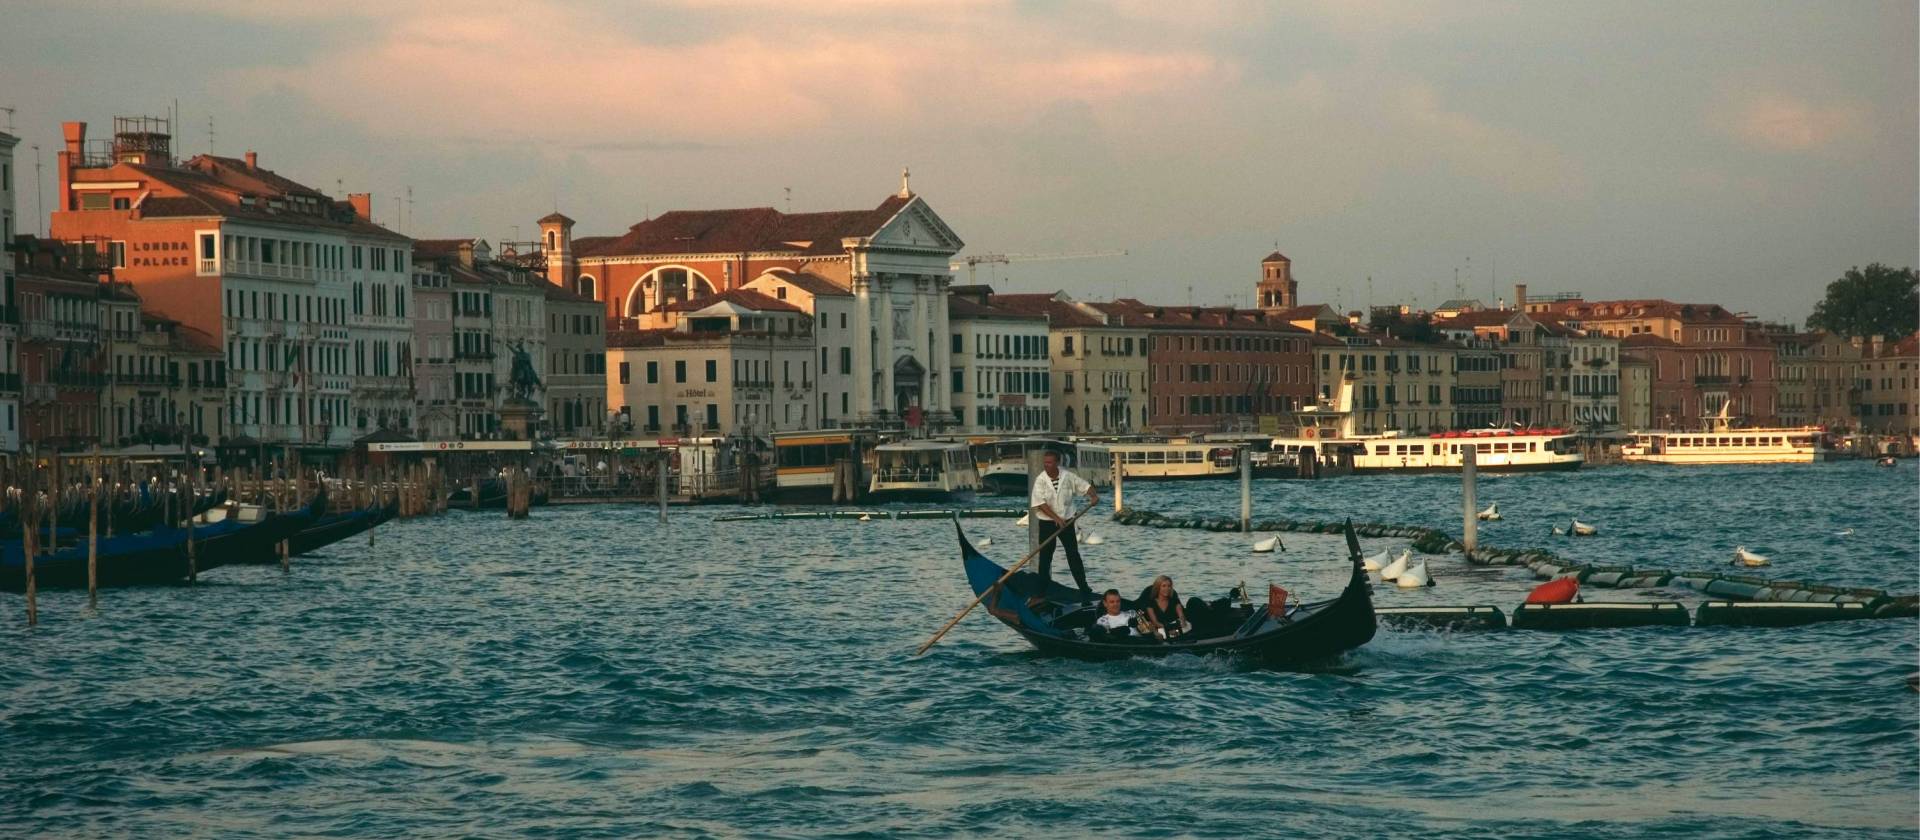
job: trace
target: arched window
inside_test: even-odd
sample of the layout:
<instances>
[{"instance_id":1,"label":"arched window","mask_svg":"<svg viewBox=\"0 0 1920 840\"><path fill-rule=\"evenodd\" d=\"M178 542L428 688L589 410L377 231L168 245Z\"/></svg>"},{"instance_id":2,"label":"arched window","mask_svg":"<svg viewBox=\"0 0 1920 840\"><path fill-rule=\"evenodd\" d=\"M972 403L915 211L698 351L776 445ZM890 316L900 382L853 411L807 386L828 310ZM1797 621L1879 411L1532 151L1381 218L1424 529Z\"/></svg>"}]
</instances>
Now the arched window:
<instances>
[{"instance_id":1,"label":"arched window","mask_svg":"<svg viewBox=\"0 0 1920 840\"><path fill-rule=\"evenodd\" d=\"M556 248L556 233L553 231L548 231L546 235L546 246L548 250L552 250Z\"/></svg>"},{"instance_id":2,"label":"arched window","mask_svg":"<svg viewBox=\"0 0 1920 840\"><path fill-rule=\"evenodd\" d=\"M597 285L596 279L592 275L582 274L577 278L575 292L581 296L593 299L597 299L596 289Z\"/></svg>"}]
</instances>

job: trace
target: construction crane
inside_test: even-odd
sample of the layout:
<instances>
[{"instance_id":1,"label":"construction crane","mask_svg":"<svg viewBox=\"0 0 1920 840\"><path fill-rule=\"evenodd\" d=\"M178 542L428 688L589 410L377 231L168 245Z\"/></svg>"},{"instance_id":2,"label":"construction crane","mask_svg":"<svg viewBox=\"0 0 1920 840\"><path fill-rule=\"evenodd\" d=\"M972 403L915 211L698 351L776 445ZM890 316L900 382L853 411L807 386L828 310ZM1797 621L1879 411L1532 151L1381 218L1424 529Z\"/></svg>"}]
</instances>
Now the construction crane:
<instances>
[{"instance_id":1,"label":"construction crane","mask_svg":"<svg viewBox=\"0 0 1920 840\"><path fill-rule=\"evenodd\" d=\"M955 270L965 267L968 273L968 284L974 283L977 266L981 264L1009 264L1015 262L1044 261L1128 256L1127 250L1094 251L1048 254L998 254L994 253L974 255L953 260L950 264L950 269Z\"/></svg>"}]
</instances>

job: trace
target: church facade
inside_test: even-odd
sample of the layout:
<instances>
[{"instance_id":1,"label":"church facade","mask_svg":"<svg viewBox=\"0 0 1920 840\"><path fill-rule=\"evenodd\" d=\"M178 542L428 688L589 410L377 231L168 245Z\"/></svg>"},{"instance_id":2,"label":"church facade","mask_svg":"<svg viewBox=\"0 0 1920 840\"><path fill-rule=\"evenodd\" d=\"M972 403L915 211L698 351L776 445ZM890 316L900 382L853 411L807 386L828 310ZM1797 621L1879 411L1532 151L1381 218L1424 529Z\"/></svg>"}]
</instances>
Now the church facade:
<instances>
[{"instance_id":1,"label":"church facade","mask_svg":"<svg viewBox=\"0 0 1920 840\"><path fill-rule=\"evenodd\" d=\"M539 263L545 265L549 281L602 304L610 333L669 329L672 313L686 304L749 286L778 295L789 289L815 289L792 300L813 318L819 340L821 425L855 426L954 422L951 388L942 375L951 365L948 306L949 261L965 244L902 177L901 189L870 210L788 213L769 208L674 211L637 223L618 236L574 237L572 220L556 212L540 220ZM840 382L848 389L838 396L826 392Z\"/></svg>"}]
</instances>

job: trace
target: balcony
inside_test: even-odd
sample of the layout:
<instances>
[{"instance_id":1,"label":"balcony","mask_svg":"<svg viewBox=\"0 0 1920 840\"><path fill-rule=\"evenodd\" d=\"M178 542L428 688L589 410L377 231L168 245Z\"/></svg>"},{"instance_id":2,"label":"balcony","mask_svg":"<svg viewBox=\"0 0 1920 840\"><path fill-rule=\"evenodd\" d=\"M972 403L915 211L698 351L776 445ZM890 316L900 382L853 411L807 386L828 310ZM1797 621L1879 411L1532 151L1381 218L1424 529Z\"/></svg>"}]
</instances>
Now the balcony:
<instances>
[{"instance_id":1,"label":"balcony","mask_svg":"<svg viewBox=\"0 0 1920 840\"><path fill-rule=\"evenodd\" d=\"M1722 385L1729 384L1733 379L1728 376L1720 376L1700 375L1695 377L1694 382L1699 385Z\"/></svg>"}]
</instances>

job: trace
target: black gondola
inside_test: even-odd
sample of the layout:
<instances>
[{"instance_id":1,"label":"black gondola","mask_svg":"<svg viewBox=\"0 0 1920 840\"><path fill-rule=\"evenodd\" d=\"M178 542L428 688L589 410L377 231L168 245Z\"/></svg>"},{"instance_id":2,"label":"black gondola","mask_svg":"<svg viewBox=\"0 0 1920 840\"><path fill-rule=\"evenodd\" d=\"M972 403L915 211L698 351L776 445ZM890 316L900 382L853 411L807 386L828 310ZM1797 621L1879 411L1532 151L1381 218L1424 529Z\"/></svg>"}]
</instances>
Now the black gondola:
<instances>
[{"instance_id":1,"label":"black gondola","mask_svg":"<svg viewBox=\"0 0 1920 840\"><path fill-rule=\"evenodd\" d=\"M296 556L308 553L368 531L397 515L398 505L397 499L382 506L323 516L289 538L289 554Z\"/></svg>"},{"instance_id":2,"label":"black gondola","mask_svg":"<svg viewBox=\"0 0 1920 840\"><path fill-rule=\"evenodd\" d=\"M1082 630L1098 615L1098 606L1079 606L1077 591L1050 581L1039 613L1027 605L1038 588L1037 574L1017 572L996 593L986 594L1007 571L978 552L956 525L965 570L975 595L985 595L983 603L990 614L1020 634L1043 653L1090 660L1219 653L1249 656L1268 664L1302 664L1328 659L1369 642L1377 630L1370 585L1356 547L1351 552L1352 575L1341 594L1333 599L1290 607L1280 619L1272 618L1264 606L1235 606L1224 600L1214 604L1186 637L1168 642L1146 641L1113 642L1089 640ZM1347 534L1350 546L1358 546L1349 522Z\"/></svg>"}]
</instances>

